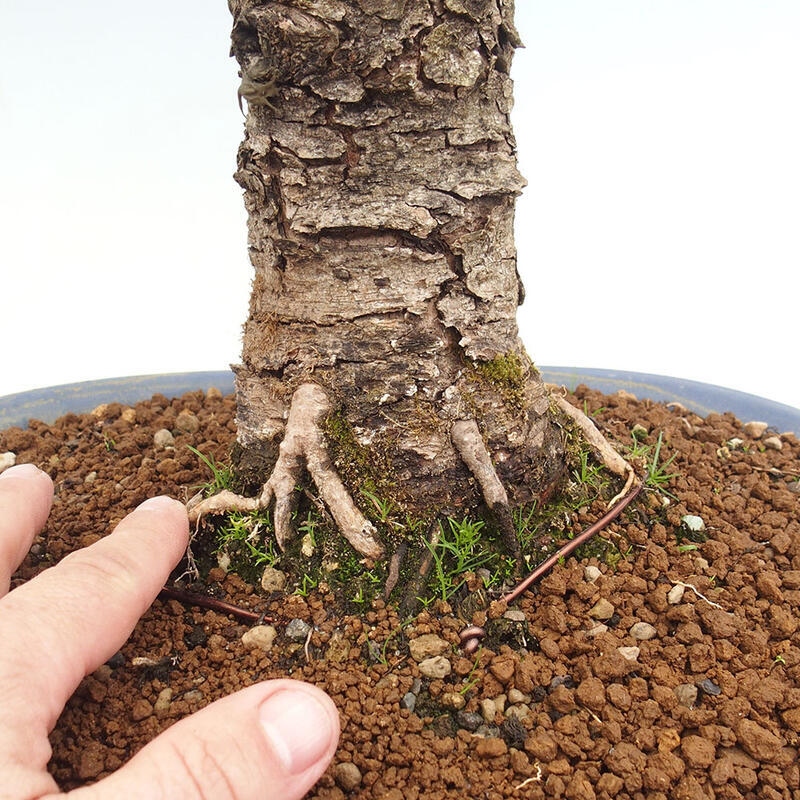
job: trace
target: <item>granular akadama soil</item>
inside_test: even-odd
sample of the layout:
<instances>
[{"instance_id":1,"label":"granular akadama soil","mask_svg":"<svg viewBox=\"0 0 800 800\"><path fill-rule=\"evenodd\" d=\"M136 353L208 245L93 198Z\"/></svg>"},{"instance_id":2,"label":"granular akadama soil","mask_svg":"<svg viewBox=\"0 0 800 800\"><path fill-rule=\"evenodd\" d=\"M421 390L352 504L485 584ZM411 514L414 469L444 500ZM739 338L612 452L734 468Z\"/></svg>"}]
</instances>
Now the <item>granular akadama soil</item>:
<instances>
[{"instance_id":1,"label":"granular akadama soil","mask_svg":"<svg viewBox=\"0 0 800 800\"><path fill-rule=\"evenodd\" d=\"M661 433L663 459L671 458L668 506L662 494L647 490L601 535L614 538L623 555L613 567L593 559L567 559L509 609L497 603L465 620L443 602L409 619L379 600L362 616L340 616L336 598L323 586L308 595L270 595L222 569L212 569L205 590L236 605L268 613L276 622L257 631L237 617L161 599L156 601L119 654L85 679L52 732L52 771L64 790L102 778L174 721L252 682L283 675L312 682L329 692L341 712L342 740L334 762L309 797L330 800L356 799L528 798L688 800L800 798L800 517L798 513L800 450L796 436L742 423L729 413L700 418L684 409L579 387L574 397L612 441L630 444L633 427L652 444ZM185 500L208 475L187 444L224 463L235 434L233 399L213 390L173 399L158 396L129 408L114 404L45 424L0 432L0 449L49 471L58 492L49 522L14 579L17 584L102 535L142 500L166 492ZM459 651L459 633L468 622L494 624L505 634L486 639L476 658ZM565 534L577 532L604 512L597 503L565 520ZM702 519L707 541L693 542L684 536L687 514Z\"/></svg>"}]
</instances>

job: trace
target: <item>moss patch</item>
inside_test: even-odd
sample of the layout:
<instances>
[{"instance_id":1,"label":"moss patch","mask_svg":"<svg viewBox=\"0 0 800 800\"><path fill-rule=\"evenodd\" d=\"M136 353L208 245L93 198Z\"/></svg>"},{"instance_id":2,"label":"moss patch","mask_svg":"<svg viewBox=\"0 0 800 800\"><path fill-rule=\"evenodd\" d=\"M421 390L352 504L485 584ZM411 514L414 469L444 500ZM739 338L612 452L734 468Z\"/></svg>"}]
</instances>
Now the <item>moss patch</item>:
<instances>
[{"instance_id":1,"label":"moss patch","mask_svg":"<svg viewBox=\"0 0 800 800\"><path fill-rule=\"evenodd\" d=\"M522 409L525 404L525 389L528 372L519 355L512 351L487 361L473 361L473 368L481 380L490 384L502 397L505 403L516 409Z\"/></svg>"}]
</instances>

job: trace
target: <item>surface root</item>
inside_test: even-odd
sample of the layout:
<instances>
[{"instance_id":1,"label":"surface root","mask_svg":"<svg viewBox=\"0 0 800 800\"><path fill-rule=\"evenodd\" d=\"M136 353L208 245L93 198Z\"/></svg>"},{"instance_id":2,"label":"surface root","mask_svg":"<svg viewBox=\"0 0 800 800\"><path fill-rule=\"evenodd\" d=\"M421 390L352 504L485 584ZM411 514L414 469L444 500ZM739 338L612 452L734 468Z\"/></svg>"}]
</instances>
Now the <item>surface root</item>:
<instances>
[{"instance_id":1,"label":"surface root","mask_svg":"<svg viewBox=\"0 0 800 800\"><path fill-rule=\"evenodd\" d=\"M322 424L332 408L326 392L318 384L308 383L299 386L293 394L284 438L280 445L278 458L271 474L257 498L247 498L229 491L223 491L188 508L190 520L197 522L207 514L222 514L232 511L249 512L268 508L274 503L273 520L276 540L280 548L284 550L285 543L294 533L291 522L297 499L295 488L302 480L304 470L308 471L322 499L332 515L340 531L356 550L366 557L377 560L383 556L383 548L375 537L375 528L356 506L331 461L325 443Z\"/></svg>"},{"instance_id":2,"label":"surface root","mask_svg":"<svg viewBox=\"0 0 800 800\"><path fill-rule=\"evenodd\" d=\"M459 420L454 423L451 429L451 440L462 459L481 487L482 494L498 526L509 553L514 558L516 565L521 563L521 548L514 527L507 493L492 464L490 455L475 420Z\"/></svg>"},{"instance_id":3,"label":"surface root","mask_svg":"<svg viewBox=\"0 0 800 800\"><path fill-rule=\"evenodd\" d=\"M586 441L595 452L605 466L612 472L625 480L625 484L618 494L609 501L608 508L612 507L623 497L628 494L636 478L633 467L616 451L587 415L570 403L561 393L561 388L556 386L548 385L552 392L551 396L561 411L565 414L578 426Z\"/></svg>"}]
</instances>

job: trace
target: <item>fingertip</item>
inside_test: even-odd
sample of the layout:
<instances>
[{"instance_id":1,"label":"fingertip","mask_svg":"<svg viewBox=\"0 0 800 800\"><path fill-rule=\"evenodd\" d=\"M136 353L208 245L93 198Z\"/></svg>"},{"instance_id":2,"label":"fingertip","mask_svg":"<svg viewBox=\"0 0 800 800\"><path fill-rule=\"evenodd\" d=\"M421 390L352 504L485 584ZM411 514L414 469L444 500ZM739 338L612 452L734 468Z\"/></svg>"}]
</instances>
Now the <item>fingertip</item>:
<instances>
[{"instance_id":1,"label":"fingertip","mask_svg":"<svg viewBox=\"0 0 800 800\"><path fill-rule=\"evenodd\" d=\"M186 513L186 507L179 501L166 495L161 495L149 498L144 501L137 507L136 511L172 511Z\"/></svg>"},{"instance_id":2,"label":"fingertip","mask_svg":"<svg viewBox=\"0 0 800 800\"><path fill-rule=\"evenodd\" d=\"M276 691L268 696L259 706L259 721L269 747L286 772L291 775L301 775L320 766L323 771L333 755L339 738L339 722L337 709L328 695L312 685L293 680L276 682Z\"/></svg>"},{"instance_id":3,"label":"fingertip","mask_svg":"<svg viewBox=\"0 0 800 800\"><path fill-rule=\"evenodd\" d=\"M0 480L22 479L27 480L46 482L52 486L53 482L49 475L34 464L30 463L22 463L11 466L0 472Z\"/></svg>"}]
</instances>

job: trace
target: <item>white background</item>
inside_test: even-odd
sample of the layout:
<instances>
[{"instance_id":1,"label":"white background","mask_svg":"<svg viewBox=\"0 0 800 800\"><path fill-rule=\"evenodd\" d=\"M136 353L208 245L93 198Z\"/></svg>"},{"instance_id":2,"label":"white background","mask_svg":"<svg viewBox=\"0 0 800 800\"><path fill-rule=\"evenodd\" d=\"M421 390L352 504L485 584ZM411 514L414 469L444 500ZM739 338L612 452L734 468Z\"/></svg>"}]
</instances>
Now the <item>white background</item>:
<instances>
[{"instance_id":1,"label":"white background","mask_svg":"<svg viewBox=\"0 0 800 800\"><path fill-rule=\"evenodd\" d=\"M727 386L800 407L800 381L797 375L800 244L800 5L794 0L517 0L517 23L527 48L517 53L515 122L521 169L530 183L518 206L518 259L529 297L520 311L520 326L529 352L538 364L610 368L670 375ZM228 57L230 20L225 0L72 0L2 0L0 7L0 396L42 386L121 375L228 368L238 357L251 275L246 252L246 220L238 187L231 178L243 122L236 104L236 64Z\"/></svg>"}]
</instances>

